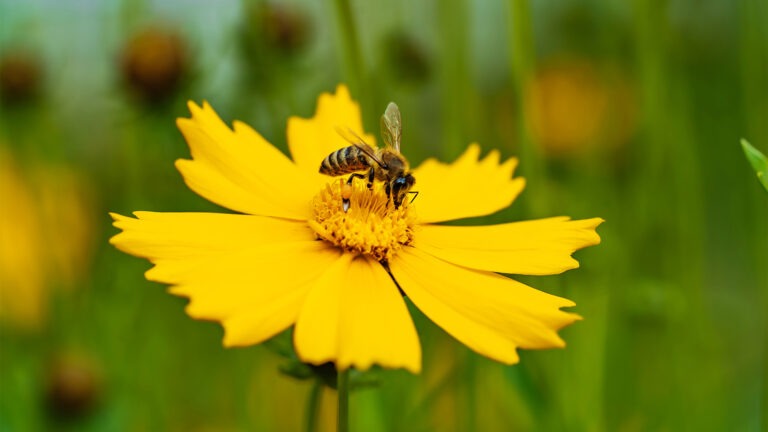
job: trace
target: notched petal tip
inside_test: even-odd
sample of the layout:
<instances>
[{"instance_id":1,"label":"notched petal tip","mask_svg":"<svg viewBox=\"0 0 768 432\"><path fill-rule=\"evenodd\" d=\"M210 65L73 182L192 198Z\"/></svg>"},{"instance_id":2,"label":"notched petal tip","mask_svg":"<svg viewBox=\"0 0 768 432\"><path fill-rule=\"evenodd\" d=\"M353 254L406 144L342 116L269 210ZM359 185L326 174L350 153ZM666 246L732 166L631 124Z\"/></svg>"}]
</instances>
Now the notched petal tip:
<instances>
[{"instance_id":1,"label":"notched petal tip","mask_svg":"<svg viewBox=\"0 0 768 432\"><path fill-rule=\"evenodd\" d=\"M119 249L125 251L121 244L122 239L125 237L125 230L128 224L135 220L135 219L128 216L124 216L114 212L109 212L110 218L111 216L113 220L112 225L116 228L122 230L116 234L109 238L108 242Z\"/></svg>"},{"instance_id":2,"label":"notched petal tip","mask_svg":"<svg viewBox=\"0 0 768 432\"><path fill-rule=\"evenodd\" d=\"M207 101L202 101L202 107L190 102L188 106L191 114L190 118L177 118L176 123L188 145L191 155L190 159L179 159L174 163L189 188L207 200L240 213L273 216L301 220L308 216L306 202L314 191L304 179L286 183L285 178L301 178L302 174L288 158L244 123L235 121L232 128L221 119L214 109Z\"/></svg>"},{"instance_id":3,"label":"notched petal tip","mask_svg":"<svg viewBox=\"0 0 768 432\"><path fill-rule=\"evenodd\" d=\"M500 168L504 170L508 170L509 172L510 177L513 175L519 163L519 159L516 157L510 157L507 159L502 163ZM518 177L518 178L523 179L522 177Z\"/></svg>"},{"instance_id":4,"label":"notched petal tip","mask_svg":"<svg viewBox=\"0 0 768 432\"><path fill-rule=\"evenodd\" d=\"M188 110L191 112L195 109L199 109L201 107L193 100L188 100L187 103Z\"/></svg>"},{"instance_id":5,"label":"notched petal tip","mask_svg":"<svg viewBox=\"0 0 768 432\"><path fill-rule=\"evenodd\" d=\"M465 267L482 270L510 274L537 275L549 275L557 274L580 267L579 263L572 255L580 249L598 244L600 240L593 227L600 223L600 219L580 220L574 221L567 217L555 217L543 219L522 221L495 225L471 226L421 225L413 245L443 260Z\"/></svg>"},{"instance_id":6,"label":"notched petal tip","mask_svg":"<svg viewBox=\"0 0 768 432\"><path fill-rule=\"evenodd\" d=\"M176 119L176 124L178 129L183 133L184 133L190 130L196 126L196 125L195 121L191 118L185 117L180 117Z\"/></svg>"},{"instance_id":7,"label":"notched petal tip","mask_svg":"<svg viewBox=\"0 0 768 432\"><path fill-rule=\"evenodd\" d=\"M453 163L443 163L431 158L413 170L419 190L424 193L424 198L420 197L416 206L419 219L422 223L432 223L488 215L507 207L513 202L522 191L525 185L524 178L512 177L518 161L513 157L500 164L500 152L492 151L480 160L481 148L477 143L472 143ZM461 197L461 205L457 205L456 198Z\"/></svg>"},{"instance_id":8,"label":"notched petal tip","mask_svg":"<svg viewBox=\"0 0 768 432\"><path fill-rule=\"evenodd\" d=\"M209 104L204 100L199 106L194 100L187 100L187 108L190 114L189 117L177 117L176 122L177 126L179 125L179 121L186 120L193 123L199 122L202 116L206 115L206 107L212 111L213 111Z\"/></svg>"},{"instance_id":9,"label":"notched petal tip","mask_svg":"<svg viewBox=\"0 0 768 432\"><path fill-rule=\"evenodd\" d=\"M477 143L471 143L467 148L451 165L457 165L461 163L473 162L478 161L481 151L481 146Z\"/></svg>"},{"instance_id":10,"label":"notched petal tip","mask_svg":"<svg viewBox=\"0 0 768 432\"><path fill-rule=\"evenodd\" d=\"M348 88L346 84L342 83L339 83L336 88L335 96L338 97L343 97L349 99L351 99L351 95Z\"/></svg>"},{"instance_id":11,"label":"notched petal tip","mask_svg":"<svg viewBox=\"0 0 768 432\"><path fill-rule=\"evenodd\" d=\"M109 216L113 219L113 226L115 226L115 222L116 223L123 220L129 219L129 217L118 214L120 213L112 212L108 212Z\"/></svg>"},{"instance_id":12,"label":"notched petal tip","mask_svg":"<svg viewBox=\"0 0 768 432\"><path fill-rule=\"evenodd\" d=\"M595 245L600 244L602 240L600 236L596 231L597 227L598 227L603 223L606 221L600 217L597 218L587 219L593 223L588 227L590 228L594 230L595 230L595 236L596 238L594 243L592 244Z\"/></svg>"},{"instance_id":13,"label":"notched petal tip","mask_svg":"<svg viewBox=\"0 0 768 432\"><path fill-rule=\"evenodd\" d=\"M336 98L342 98L352 100L351 94L347 85L343 83L339 83L336 87L334 94L329 92L324 93Z\"/></svg>"},{"instance_id":14,"label":"notched petal tip","mask_svg":"<svg viewBox=\"0 0 768 432\"><path fill-rule=\"evenodd\" d=\"M186 104L188 111L193 112L194 109L198 107L198 106L195 101L191 100L188 100ZM177 121L184 118L188 118L186 117L177 117Z\"/></svg>"},{"instance_id":15,"label":"notched petal tip","mask_svg":"<svg viewBox=\"0 0 768 432\"><path fill-rule=\"evenodd\" d=\"M222 341L222 346L225 348L235 348L249 346L253 344L243 343L242 337L238 336L234 330L230 329L224 324L222 324L224 331L224 335ZM195 317L187 311L190 317Z\"/></svg>"},{"instance_id":16,"label":"notched petal tip","mask_svg":"<svg viewBox=\"0 0 768 432\"><path fill-rule=\"evenodd\" d=\"M558 332L567 327L578 321L582 321L584 319L581 315L574 313L560 310L564 314L560 323L553 326L553 329ZM552 345L551 347L561 349L566 347L567 345L566 341L561 337L559 333L555 333L553 338L551 339ZM532 347L528 349L547 349L547 347Z\"/></svg>"}]
</instances>

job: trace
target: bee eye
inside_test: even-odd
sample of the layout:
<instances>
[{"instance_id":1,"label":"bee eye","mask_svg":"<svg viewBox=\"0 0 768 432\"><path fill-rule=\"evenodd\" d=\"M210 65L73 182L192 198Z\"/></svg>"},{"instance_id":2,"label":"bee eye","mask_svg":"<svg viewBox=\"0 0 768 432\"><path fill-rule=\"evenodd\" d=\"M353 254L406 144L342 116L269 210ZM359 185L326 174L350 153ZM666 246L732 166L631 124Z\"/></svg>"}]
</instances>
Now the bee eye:
<instances>
[{"instance_id":1,"label":"bee eye","mask_svg":"<svg viewBox=\"0 0 768 432\"><path fill-rule=\"evenodd\" d=\"M413 176L409 174L405 176L396 178L392 183L393 192L398 193L403 189L407 190L414 184L415 180Z\"/></svg>"}]
</instances>

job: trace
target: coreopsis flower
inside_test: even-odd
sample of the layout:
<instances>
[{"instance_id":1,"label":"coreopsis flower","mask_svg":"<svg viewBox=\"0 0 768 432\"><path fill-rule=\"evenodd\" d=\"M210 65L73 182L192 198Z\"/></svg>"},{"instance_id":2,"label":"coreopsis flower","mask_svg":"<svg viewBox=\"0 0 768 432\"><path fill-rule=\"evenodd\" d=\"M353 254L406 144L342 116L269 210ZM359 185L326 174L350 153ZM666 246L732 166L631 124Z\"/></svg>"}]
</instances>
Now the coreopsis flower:
<instances>
[{"instance_id":1,"label":"coreopsis flower","mask_svg":"<svg viewBox=\"0 0 768 432\"><path fill-rule=\"evenodd\" d=\"M54 289L72 289L83 280L90 263L93 235L91 219L93 205L90 191L84 179L75 171L65 166L46 164L21 165L12 155L0 146L0 196L4 208L0 215L0 321L20 330L37 330L46 322L49 300Z\"/></svg>"},{"instance_id":2,"label":"coreopsis flower","mask_svg":"<svg viewBox=\"0 0 768 432\"><path fill-rule=\"evenodd\" d=\"M583 59L562 59L557 57L546 62L536 72L526 89L526 116L534 140L547 156L562 157L586 153L597 148L618 149L629 141L635 129L635 102L629 80L618 70L600 71L597 65Z\"/></svg>"},{"instance_id":3,"label":"coreopsis flower","mask_svg":"<svg viewBox=\"0 0 768 432\"><path fill-rule=\"evenodd\" d=\"M24 329L34 329L39 328L45 314L45 275L41 257L45 255L40 227L40 218L36 208L34 193L15 161L4 149L0 148L0 195L3 203L4 211L0 212L0 321Z\"/></svg>"},{"instance_id":4,"label":"coreopsis flower","mask_svg":"<svg viewBox=\"0 0 768 432\"><path fill-rule=\"evenodd\" d=\"M150 260L155 266L146 273L147 279L172 285L171 293L191 299L186 312L194 318L218 321L225 327L224 346L245 346L259 343L294 325L294 347L300 360L314 365L333 361L339 369L366 369L374 364L418 372L421 367L421 347L403 295L445 331L480 354L510 365L518 361L517 348L538 349L565 346L556 331L580 318L560 308L574 306L572 301L545 293L494 272L535 275L557 274L579 265L570 255L579 248L600 243L595 230L602 219L575 220L562 217L486 226L445 226L439 222L486 215L509 206L523 189L525 180L512 176L518 160L510 159L501 164L497 151L479 160L480 147L472 144L452 165L429 159L413 170L419 196L396 207L377 179L369 191L365 180L353 182L349 191L344 177L334 178L319 174L320 163L331 153L349 145L335 130L342 125L372 144L375 138L363 132L360 110L343 85L333 94L321 94L313 119L289 118L287 135L292 158L288 158L247 125L236 121L230 129L206 102L202 107L190 102L191 117L177 120L191 150L192 158L175 162L188 186L203 197L240 214L135 212L135 218L113 214L115 227L124 230L110 240L118 249ZM349 197L348 212L342 202Z\"/></svg>"}]
</instances>

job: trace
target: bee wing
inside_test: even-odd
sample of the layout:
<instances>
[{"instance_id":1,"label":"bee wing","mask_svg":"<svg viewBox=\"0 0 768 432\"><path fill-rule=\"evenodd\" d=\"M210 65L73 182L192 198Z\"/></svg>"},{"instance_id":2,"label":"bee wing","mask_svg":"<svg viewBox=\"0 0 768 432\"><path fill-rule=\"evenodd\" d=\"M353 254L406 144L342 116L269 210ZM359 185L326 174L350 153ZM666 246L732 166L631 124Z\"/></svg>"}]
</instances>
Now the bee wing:
<instances>
[{"instance_id":1,"label":"bee wing","mask_svg":"<svg viewBox=\"0 0 768 432\"><path fill-rule=\"evenodd\" d=\"M394 102L390 102L381 118L381 130L382 136L387 146L393 148L398 153L400 153L401 135L402 130L401 115L398 107Z\"/></svg>"},{"instance_id":2,"label":"bee wing","mask_svg":"<svg viewBox=\"0 0 768 432\"><path fill-rule=\"evenodd\" d=\"M377 155L376 149L375 149L370 145L365 142L362 138L349 128L346 129L337 126L336 131L346 140L359 149L373 160L379 165L384 168L388 167Z\"/></svg>"}]
</instances>

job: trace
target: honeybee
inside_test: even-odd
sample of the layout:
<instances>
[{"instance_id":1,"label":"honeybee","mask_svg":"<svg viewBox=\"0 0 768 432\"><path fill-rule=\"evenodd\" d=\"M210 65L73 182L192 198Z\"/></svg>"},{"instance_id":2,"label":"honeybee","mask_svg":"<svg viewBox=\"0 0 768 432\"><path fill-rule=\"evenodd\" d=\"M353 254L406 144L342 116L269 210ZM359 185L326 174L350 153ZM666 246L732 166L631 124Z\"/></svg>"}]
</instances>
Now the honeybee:
<instances>
[{"instance_id":1,"label":"honeybee","mask_svg":"<svg viewBox=\"0 0 768 432\"><path fill-rule=\"evenodd\" d=\"M345 185L350 186L355 178L363 179L367 178L367 188L372 189L374 179L384 182L387 198L391 197L395 208L399 207L410 190L415 183L415 177L410 173L408 162L400 152L402 124L400 111L396 103L390 102L381 118L381 131L385 144L385 148L374 148L351 130L336 129L352 145L335 151L327 156L322 162L319 171L322 175L337 176L351 173ZM350 204L349 197L351 193L351 188L347 187L347 192L342 194L344 212L348 211ZM367 176L358 172L368 170Z\"/></svg>"}]
</instances>

